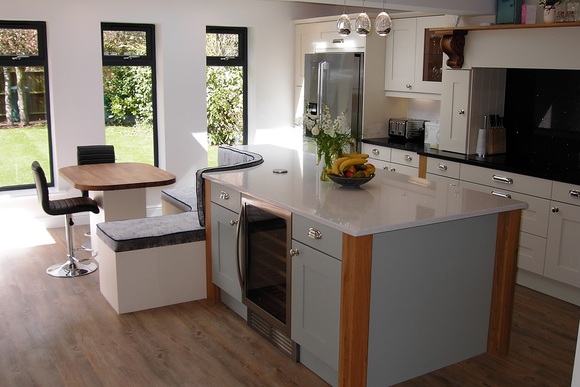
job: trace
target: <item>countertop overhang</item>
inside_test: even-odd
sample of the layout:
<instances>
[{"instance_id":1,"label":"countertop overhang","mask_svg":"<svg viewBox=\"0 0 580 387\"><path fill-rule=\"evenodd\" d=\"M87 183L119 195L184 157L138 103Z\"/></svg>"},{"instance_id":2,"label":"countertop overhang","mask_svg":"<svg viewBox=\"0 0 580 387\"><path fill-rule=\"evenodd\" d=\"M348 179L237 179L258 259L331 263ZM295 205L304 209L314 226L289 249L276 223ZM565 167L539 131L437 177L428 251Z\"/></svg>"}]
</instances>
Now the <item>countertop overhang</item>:
<instances>
[{"instance_id":1,"label":"countertop overhang","mask_svg":"<svg viewBox=\"0 0 580 387\"><path fill-rule=\"evenodd\" d=\"M334 183L320 180L321 166L316 164L316 155L273 145L250 145L239 147L262 155L264 163L258 166L231 172L206 173L205 178L284 209L339 230L353 236L369 235L396 230L528 208L526 203L431 181L384 170L377 170L374 179L359 188L345 188ZM285 174L274 173L273 169L287 169Z\"/></svg>"}]
</instances>

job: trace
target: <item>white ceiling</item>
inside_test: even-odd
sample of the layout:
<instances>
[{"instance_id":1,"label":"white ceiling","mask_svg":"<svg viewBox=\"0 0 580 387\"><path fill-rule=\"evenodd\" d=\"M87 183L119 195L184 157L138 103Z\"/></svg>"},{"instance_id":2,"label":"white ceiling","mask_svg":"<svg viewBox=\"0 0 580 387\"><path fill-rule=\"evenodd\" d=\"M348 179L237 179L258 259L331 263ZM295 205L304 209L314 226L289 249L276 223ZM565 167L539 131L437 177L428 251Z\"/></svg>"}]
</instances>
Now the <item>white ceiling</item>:
<instances>
[{"instance_id":1,"label":"white ceiling","mask_svg":"<svg viewBox=\"0 0 580 387\"><path fill-rule=\"evenodd\" d=\"M496 0L384 0L384 8L388 11L408 11L413 12L436 13L454 14L463 15L486 15L495 14L496 6ZM343 6L346 2L346 6L350 9L354 7L358 8L363 6L363 0L268 0L266 1L278 1L301 2ZM383 9L383 0L364 0L364 5L365 9Z\"/></svg>"}]
</instances>

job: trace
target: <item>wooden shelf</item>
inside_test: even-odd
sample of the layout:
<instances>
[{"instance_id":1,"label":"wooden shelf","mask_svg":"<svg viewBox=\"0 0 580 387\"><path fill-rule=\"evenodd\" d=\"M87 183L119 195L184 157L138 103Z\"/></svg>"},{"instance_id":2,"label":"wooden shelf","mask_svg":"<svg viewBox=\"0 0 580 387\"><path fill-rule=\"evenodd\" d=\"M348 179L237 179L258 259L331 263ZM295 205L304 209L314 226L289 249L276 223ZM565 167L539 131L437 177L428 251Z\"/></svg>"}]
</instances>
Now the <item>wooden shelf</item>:
<instances>
[{"instance_id":1,"label":"wooden shelf","mask_svg":"<svg viewBox=\"0 0 580 387\"><path fill-rule=\"evenodd\" d=\"M446 64L452 68L462 68L464 61L465 36L470 31L506 30L525 29L550 28L575 27L580 27L580 22L564 22L562 23L521 24L502 24L486 26L470 26L460 27L432 28L430 31L441 37L441 47L443 51L448 57Z\"/></svg>"}]
</instances>

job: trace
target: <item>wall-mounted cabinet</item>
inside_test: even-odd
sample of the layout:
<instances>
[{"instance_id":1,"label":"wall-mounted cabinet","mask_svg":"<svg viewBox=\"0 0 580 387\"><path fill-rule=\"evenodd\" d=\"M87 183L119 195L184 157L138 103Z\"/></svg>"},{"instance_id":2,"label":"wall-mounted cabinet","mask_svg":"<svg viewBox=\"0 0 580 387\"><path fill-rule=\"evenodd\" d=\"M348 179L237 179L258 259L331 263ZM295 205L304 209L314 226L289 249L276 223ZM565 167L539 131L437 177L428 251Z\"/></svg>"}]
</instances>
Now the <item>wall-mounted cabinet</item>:
<instances>
[{"instance_id":1,"label":"wall-mounted cabinet","mask_svg":"<svg viewBox=\"0 0 580 387\"><path fill-rule=\"evenodd\" d=\"M470 108L471 74L471 70L457 70L449 71L445 70L443 75L440 124L439 137L439 146L441 150L465 154L467 151L468 127Z\"/></svg>"},{"instance_id":2,"label":"wall-mounted cabinet","mask_svg":"<svg viewBox=\"0 0 580 387\"><path fill-rule=\"evenodd\" d=\"M439 99L441 92L441 78L443 63L443 54L440 48L440 37L429 31L429 28L446 26L448 19L445 15L428 17L394 19L391 33L387 35L386 42L385 87L387 96L411 98L422 98Z\"/></svg>"}]
</instances>

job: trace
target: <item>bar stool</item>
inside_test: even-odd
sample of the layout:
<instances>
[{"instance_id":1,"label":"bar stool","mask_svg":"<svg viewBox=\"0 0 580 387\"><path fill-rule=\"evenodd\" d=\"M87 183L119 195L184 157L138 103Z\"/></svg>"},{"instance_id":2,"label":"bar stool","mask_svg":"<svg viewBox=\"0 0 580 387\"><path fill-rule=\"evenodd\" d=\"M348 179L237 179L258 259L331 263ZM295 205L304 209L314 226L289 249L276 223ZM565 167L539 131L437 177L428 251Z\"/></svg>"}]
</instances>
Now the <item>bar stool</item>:
<instances>
[{"instance_id":1,"label":"bar stool","mask_svg":"<svg viewBox=\"0 0 580 387\"><path fill-rule=\"evenodd\" d=\"M99 213L99 208L97 203L92 199L88 197L76 197L57 200L49 200L48 186L45 174L42 168L38 162L34 161L31 166L36 186L39 201L44 211L49 215L65 215L65 232L67 248L67 262L50 266L46 271L50 275L56 277L76 277L88 274L94 272L98 267L96 263L85 260L80 260L75 257L74 238L73 229L74 223L72 217L72 213L87 212Z\"/></svg>"},{"instance_id":2,"label":"bar stool","mask_svg":"<svg viewBox=\"0 0 580 387\"><path fill-rule=\"evenodd\" d=\"M109 163L115 163L115 151L113 145L87 145L83 146L77 146L77 165ZM93 251L89 241L84 243L81 248L85 251ZM89 192L87 191L81 191L83 197L89 197ZM84 234L87 238L91 236L90 231Z\"/></svg>"}]
</instances>

